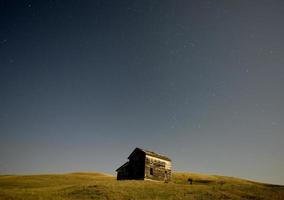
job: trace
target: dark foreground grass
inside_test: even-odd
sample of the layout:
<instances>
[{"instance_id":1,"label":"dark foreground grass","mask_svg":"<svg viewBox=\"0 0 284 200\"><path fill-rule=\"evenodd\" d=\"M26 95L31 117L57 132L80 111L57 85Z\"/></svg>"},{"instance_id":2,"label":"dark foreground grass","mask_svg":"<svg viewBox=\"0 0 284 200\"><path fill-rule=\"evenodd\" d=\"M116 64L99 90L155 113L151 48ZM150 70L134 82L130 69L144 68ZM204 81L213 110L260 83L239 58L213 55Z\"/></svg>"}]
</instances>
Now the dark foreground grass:
<instances>
[{"instance_id":1,"label":"dark foreground grass","mask_svg":"<svg viewBox=\"0 0 284 200\"><path fill-rule=\"evenodd\" d=\"M257 183L240 179L228 177L215 176L187 173L174 173L172 182L168 183L149 181L117 181L115 177L97 173L70 173L72 174L50 175L18 176L0 176L0 200L7 200L89 200L93 199L100 200L138 200L151 199L155 200L162 199L168 200L191 199L268 199L284 199L284 186ZM193 180L193 184L189 185L187 181L188 177Z\"/></svg>"}]
</instances>

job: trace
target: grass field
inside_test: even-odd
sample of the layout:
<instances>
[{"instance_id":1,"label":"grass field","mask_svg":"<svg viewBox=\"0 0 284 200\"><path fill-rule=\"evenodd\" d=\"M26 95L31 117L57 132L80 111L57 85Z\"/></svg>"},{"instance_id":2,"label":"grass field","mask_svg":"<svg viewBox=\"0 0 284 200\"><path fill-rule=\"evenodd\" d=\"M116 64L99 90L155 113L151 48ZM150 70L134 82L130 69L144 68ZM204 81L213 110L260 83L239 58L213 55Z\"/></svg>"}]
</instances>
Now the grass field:
<instances>
[{"instance_id":1,"label":"grass field","mask_svg":"<svg viewBox=\"0 0 284 200\"><path fill-rule=\"evenodd\" d=\"M156 200L161 199L169 200L188 199L268 199L284 199L284 186L280 186L267 184L258 183L236 178L219 176L213 176L189 173L173 173L173 180L169 183L149 181L117 181L115 177L99 173L72 173L68 174L41 175L25 176L0 176L0 200L19 200L23 199L34 200L89 200L93 199L104 200L133 200L152 199ZM193 185L188 184L187 180L189 177L193 179Z\"/></svg>"}]
</instances>

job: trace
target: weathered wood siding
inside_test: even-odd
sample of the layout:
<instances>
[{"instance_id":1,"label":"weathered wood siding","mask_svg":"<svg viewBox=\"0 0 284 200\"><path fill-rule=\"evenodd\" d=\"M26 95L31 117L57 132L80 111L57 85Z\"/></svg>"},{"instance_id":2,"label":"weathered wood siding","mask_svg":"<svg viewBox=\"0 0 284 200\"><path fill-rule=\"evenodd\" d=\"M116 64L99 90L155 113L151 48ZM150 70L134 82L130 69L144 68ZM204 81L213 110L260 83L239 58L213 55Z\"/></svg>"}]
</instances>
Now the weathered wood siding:
<instances>
[{"instance_id":1,"label":"weathered wood siding","mask_svg":"<svg viewBox=\"0 0 284 200\"><path fill-rule=\"evenodd\" d=\"M150 156L146 155L145 164L145 178L148 179L156 180L161 181L170 181L171 179L171 162ZM151 173L152 171L152 175Z\"/></svg>"}]
</instances>

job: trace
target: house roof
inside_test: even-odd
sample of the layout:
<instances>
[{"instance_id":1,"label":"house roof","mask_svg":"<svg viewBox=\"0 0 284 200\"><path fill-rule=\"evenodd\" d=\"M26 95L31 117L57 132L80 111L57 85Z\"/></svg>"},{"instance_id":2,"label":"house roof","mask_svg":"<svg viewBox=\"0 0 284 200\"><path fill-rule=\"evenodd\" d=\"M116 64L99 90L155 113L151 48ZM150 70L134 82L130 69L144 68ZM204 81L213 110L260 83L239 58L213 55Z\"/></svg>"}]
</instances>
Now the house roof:
<instances>
[{"instance_id":1,"label":"house roof","mask_svg":"<svg viewBox=\"0 0 284 200\"><path fill-rule=\"evenodd\" d=\"M123 168L127 166L129 163L129 161L125 163L117 169L115 170L118 171Z\"/></svg>"},{"instance_id":2,"label":"house roof","mask_svg":"<svg viewBox=\"0 0 284 200\"><path fill-rule=\"evenodd\" d=\"M135 151L141 151L145 153L147 155L162 159L164 160L171 161L171 159L163 155L156 153L152 151L147 150L140 148L135 148L135 149L130 155L128 158L130 158Z\"/></svg>"}]
</instances>

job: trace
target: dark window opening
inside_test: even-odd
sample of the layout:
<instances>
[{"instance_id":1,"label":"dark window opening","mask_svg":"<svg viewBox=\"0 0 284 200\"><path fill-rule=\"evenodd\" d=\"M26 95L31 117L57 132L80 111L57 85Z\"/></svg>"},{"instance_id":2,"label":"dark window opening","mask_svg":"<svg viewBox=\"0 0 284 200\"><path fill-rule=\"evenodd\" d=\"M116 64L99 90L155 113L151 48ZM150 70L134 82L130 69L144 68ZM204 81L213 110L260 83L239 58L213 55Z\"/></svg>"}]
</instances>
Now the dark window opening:
<instances>
[{"instance_id":1,"label":"dark window opening","mask_svg":"<svg viewBox=\"0 0 284 200\"><path fill-rule=\"evenodd\" d=\"M153 168L150 168L150 175L151 175L155 174L153 172Z\"/></svg>"}]
</instances>

